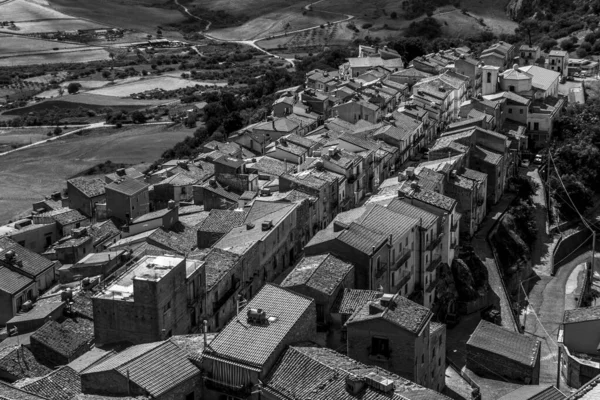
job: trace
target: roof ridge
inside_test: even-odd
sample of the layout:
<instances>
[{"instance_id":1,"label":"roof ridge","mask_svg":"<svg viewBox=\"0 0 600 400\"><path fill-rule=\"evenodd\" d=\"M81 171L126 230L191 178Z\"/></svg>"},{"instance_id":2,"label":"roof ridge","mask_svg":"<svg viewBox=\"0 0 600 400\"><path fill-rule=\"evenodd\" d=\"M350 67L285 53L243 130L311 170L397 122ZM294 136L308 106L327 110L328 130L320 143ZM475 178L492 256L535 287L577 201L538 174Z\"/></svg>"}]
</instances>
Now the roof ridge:
<instances>
[{"instance_id":1,"label":"roof ridge","mask_svg":"<svg viewBox=\"0 0 600 400\"><path fill-rule=\"evenodd\" d=\"M146 355L150 352L161 347L167 343L170 343L174 345L173 343L168 340L164 340L158 345L149 349L146 351L134 357L120 365L115 367L114 370L116 370L123 375L122 372L118 371L120 369L127 366L128 365L135 361L136 361Z\"/></svg>"}]
</instances>

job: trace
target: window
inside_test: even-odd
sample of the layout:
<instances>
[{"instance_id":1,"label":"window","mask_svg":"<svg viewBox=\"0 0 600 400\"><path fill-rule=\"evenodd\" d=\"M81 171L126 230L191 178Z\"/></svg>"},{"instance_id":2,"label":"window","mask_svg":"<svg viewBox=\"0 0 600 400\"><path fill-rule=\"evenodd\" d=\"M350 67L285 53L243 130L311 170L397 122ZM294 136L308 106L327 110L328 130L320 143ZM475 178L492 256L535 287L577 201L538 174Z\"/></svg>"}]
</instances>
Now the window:
<instances>
[{"instance_id":1,"label":"window","mask_svg":"<svg viewBox=\"0 0 600 400\"><path fill-rule=\"evenodd\" d=\"M325 323L325 308L323 304L316 304L317 323L321 324Z\"/></svg>"},{"instance_id":2,"label":"window","mask_svg":"<svg viewBox=\"0 0 600 400\"><path fill-rule=\"evenodd\" d=\"M171 301L167 302L163 307L163 313L169 311L171 307Z\"/></svg>"},{"instance_id":3,"label":"window","mask_svg":"<svg viewBox=\"0 0 600 400\"><path fill-rule=\"evenodd\" d=\"M539 130L539 124L538 122L534 122L534 130L537 130L535 131Z\"/></svg>"},{"instance_id":4,"label":"window","mask_svg":"<svg viewBox=\"0 0 600 400\"><path fill-rule=\"evenodd\" d=\"M512 108L509 108L509 114L512 114L512 110L513 112Z\"/></svg>"},{"instance_id":5,"label":"window","mask_svg":"<svg viewBox=\"0 0 600 400\"><path fill-rule=\"evenodd\" d=\"M433 349L432 356L435 357L436 355L436 351L435 346Z\"/></svg>"},{"instance_id":6,"label":"window","mask_svg":"<svg viewBox=\"0 0 600 400\"><path fill-rule=\"evenodd\" d=\"M487 83L491 83L491 79L492 75L491 72L488 72L487 75Z\"/></svg>"},{"instance_id":7,"label":"window","mask_svg":"<svg viewBox=\"0 0 600 400\"><path fill-rule=\"evenodd\" d=\"M523 109L520 109L520 114L523 114Z\"/></svg>"},{"instance_id":8,"label":"window","mask_svg":"<svg viewBox=\"0 0 600 400\"><path fill-rule=\"evenodd\" d=\"M421 363L424 363L424 354L422 354L421 361Z\"/></svg>"},{"instance_id":9,"label":"window","mask_svg":"<svg viewBox=\"0 0 600 400\"><path fill-rule=\"evenodd\" d=\"M378 356L389 357L389 340L386 338L372 337L371 342L371 355Z\"/></svg>"},{"instance_id":10,"label":"window","mask_svg":"<svg viewBox=\"0 0 600 400\"><path fill-rule=\"evenodd\" d=\"M514 92L515 90L515 86L511 85L509 87L509 91Z\"/></svg>"},{"instance_id":11,"label":"window","mask_svg":"<svg viewBox=\"0 0 600 400\"><path fill-rule=\"evenodd\" d=\"M438 366L441 366L441 358L439 358L438 361Z\"/></svg>"}]
</instances>

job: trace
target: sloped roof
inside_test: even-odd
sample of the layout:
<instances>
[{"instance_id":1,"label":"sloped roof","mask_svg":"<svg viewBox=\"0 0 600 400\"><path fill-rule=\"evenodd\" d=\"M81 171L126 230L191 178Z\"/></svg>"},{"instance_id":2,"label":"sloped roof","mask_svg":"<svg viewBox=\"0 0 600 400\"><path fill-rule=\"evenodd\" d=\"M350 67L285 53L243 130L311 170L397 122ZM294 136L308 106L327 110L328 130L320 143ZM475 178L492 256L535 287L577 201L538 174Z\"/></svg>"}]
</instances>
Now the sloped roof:
<instances>
[{"instance_id":1,"label":"sloped roof","mask_svg":"<svg viewBox=\"0 0 600 400\"><path fill-rule=\"evenodd\" d=\"M33 280L27 277L0 265L0 291L10 294L15 294L24 289L28 286L33 284L35 282Z\"/></svg>"},{"instance_id":2,"label":"sloped roof","mask_svg":"<svg viewBox=\"0 0 600 400\"><path fill-rule=\"evenodd\" d=\"M318 347L311 343L289 346L279 359L265 380L264 390L280 399L289 400L301 399L326 400L431 400L450 399L444 395L416 384L380 368L365 365L331 349ZM394 381L394 393L385 393L367 384L355 395L346 389L346 377L351 374L363 379L369 374L375 374Z\"/></svg>"},{"instance_id":3,"label":"sloped roof","mask_svg":"<svg viewBox=\"0 0 600 400\"><path fill-rule=\"evenodd\" d=\"M237 202L239 198L238 194L225 190L222 185L217 182L214 183L214 186L211 185L210 182L206 182L200 186L205 190L211 192L217 195L233 202Z\"/></svg>"},{"instance_id":4,"label":"sloped roof","mask_svg":"<svg viewBox=\"0 0 600 400\"><path fill-rule=\"evenodd\" d=\"M134 195L148 188L149 185L132 178L121 178L107 185L106 185L105 189L115 191L121 193L125 195L130 196Z\"/></svg>"},{"instance_id":5,"label":"sloped roof","mask_svg":"<svg viewBox=\"0 0 600 400\"><path fill-rule=\"evenodd\" d=\"M106 183L102 179L96 178L88 178L78 177L66 181L69 183L85 195L90 198L100 196L105 194L105 187Z\"/></svg>"},{"instance_id":6,"label":"sloped roof","mask_svg":"<svg viewBox=\"0 0 600 400\"><path fill-rule=\"evenodd\" d=\"M471 347L502 356L526 366L533 366L536 362L538 353L540 350L540 341L532 337L523 335L503 328L492 323L482 320L471 336L467 343L467 348Z\"/></svg>"},{"instance_id":7,"label":"sloped roof","mask_svg":"<svg viewBox=\"0 0 600 400\"><path fill-rule=\"evenodd\" d=\"M157 397L176 387L187 380L200 374L200 370L189 361L186 352L170 341L145 344L132 347L82 372L82 375L102 372L111 370L117 372L145 390L153 397Z\"/></svg>"},{"instance_id":8,"label":"sloped roof","mask_svg":"<svg viewBox=\"0 0 600 400\"><path fill-rule=\"evenodd\" d=\"M294 268L281 284L281 287L291 287L304 285L326 294L331 295L342 283L348 274L352 272L353 265L338 258L330 254L325 254L321 255L304 257Z\"/></svg>"},{"instance_id":9,"label":"sloped roof","mask_svg":"<svg viewBox=\"0 0 600 400\"><path fill-rule=\"evenodd\" d=\"M392 235L395 241L399 237L401 237L417 225L419 221L409 217L404 214L397 213L384 207L379 205L376 205L365 212L357 222L361 225L367 228L386 236Z\"/></svg>"},{"instance_id":10,"label":"sloped roof","mask_svg":"<svg viewBox=\"0 0 600 400\"><path fill-rule=\"evenodd\" d=\"M366 254L372 254L373 247L378 248L388 240L388 236L354 222L352 222L347 229L346 229L339 234L338 239L339 240L356 249Z\"/></svg>"},{"instance_id":11,"label":"sloped roof","mask_svg":"<svg viewBox=\"0 0 600 400\"><path fill-rule=\"evenodd\" d=\"M0 381L0 400L51 400L51 399L43 397L37 395L15 387L7 383Z\"/></svg>"},{"instance_id":12,"label":"sloped roof","mask_svg":"<svg viewBox=\"0 0 600 400\"><path fill-rule=\"evenodd\" d=\"M253 366L262 367L303 315L309 307L314 306L314 300L308 298L271 284L267 283L239 314L241 318L233 320L218 334L204 354L241 362ZM257 325L248 323L245 318L250 308L266 310L267 317L274 317L275 320L270 321L265 325Z\"/></svg>"},{"instance_id":13,"label":"sloped roof","mask_svg":"<svg viewBox=\"0 0 600 400\"><path fill-rule=\"evenodd\" d=\"M553 83L557 82L560 76L560 73L544 68L533 65L529 65L520 68L521 70L526 72L532 76L532 87L545 91L549 89L553 84Z\"/></svg>"},{"instance_id":14,"label":"sloped roof","mask_svg":"<svg viewBox=\"0 0 600 400\"><path fill-rule=\"evenodd\" d=\"M207 291L211 290L213 286L219 282L221 278L227 274L237 263L240 258L240 256L234 253L218 248L211 248L208 254L203 259L206 263L206 283Z\"/></svg>"},{"instance_id":15,"label":"sloped roof","mask_svg":"<svg viewBox=\"0 0 600 400\"><path fill-rule=\"evenodd\" d=\"M544 384L546 385L525 385L499 398L498 400L562 400L568 398L553 385Z\"/></svg>"},{"instance_id":16,"label":"sloped roof","mask_svg":"<svg viewBox=\"0 0 600 400\"><path fill-rule=\"evenodd\" d=\"M431 310L412 301L405 297L396 294L387 306L381 304L381 299L374 300L364 305L355 312L349 319L347 324L359 323L375 319L383 319L397 326L414 334L418 334L431 319L432 315Z\"/></svg>"},{"instance_id":17,"label":"sloped roof","mask_svg":"<svg viewBox=\"0 0 600 400\"><path fill-rule=\"evenodd\" d=\"M18 379L39 377L51 372L51 369L38 362L30 349L23 344L16 344L12 345L6 345L0 348L0 371L13 376ZM1 387L0 390L0 399L2 395Z\"/></svg>"},{"instance_id":18,"label":"sloped roof","mask_svg":"<svg viewBox=\"0 0 600 400\"><path fill-rule=\"evenodd\" d=\"M502 155L486 149L480 146L475 146L475 150L474 155L482 160L491 164L497 164L501 161L502 157Z\"/></svg>"},{"instance_id":19,"label":"sloped roof","mask_svg":"<svg viewBox=\"0 0 600 400\"><path fill-rule=\"evenodd\" d=\"M367 303L381 297L383 293L378 291L368 290L364 290L344 288L344 290L339 293L331 308L331 313L352 314Z\"/></svg>"},{"instance_id":20,"label":"sloped roof","mask_svg":"<svg viewBox=\"0 0 600 400\"><path fill-rule=\"evenodd\" d=\"M423 227L428 227L432 224L440 217L423 209L396 198L387 205L387 209L396 213L402 214L414 220L419 221Z\"/></svg>"},{"instance_id":21,"label":"sloped roof","mask_svg":"<svg viewBox=\"0 0 600 400\"><path fill-rule=\"evenodd\" d=\"M46 397L53 400L70 400L76 395L82 393L80 375L74 370L67 366L63 366L40 379L21 387L22 389L35 394Z\"/></svg>"},{"instance_id":22,"label":"sloped roof","mask_svg":"<svg viewBox=\"0 0 600 400\"><path fill-rule=\"evenodd\" d=\"M186 254L197 246L197 231L193 228L179 223L174 225L171 230L167 231L161 228L157 229L147 238L147 242L156 246L177 252L181 254Z\"/></svg>"},{"instance_id":23,"label":"sloped roof","mask_svg":"<svg viewBox=\"0 0 600 400\"><path fill-rule=\"evenodd\" d=\"M6 252L11 250L15 252L17 261L22 261L24 265L20 268L25 272L34 276L38 275L53 267L55 262L48 259L20 245L13 240L7 237L0 237L0 260L4 260Z\"/></svg>"},{"instance_id":24,"label":"sloped roof","mask_svg":"<svg viewBox=\"0 0 600 400\"><path fill-rule=\"evenodd\" d=\"M94 337L94 326L93 322L85 318L78 318L77 321L69 319L60 324L55 321L48 321L40 328L32 334L31 339L37 341L43 345L68 358L71 358L81 346L91 343Z\"/></svg>"},{"instance_id":25,"label":"sloped roof","mask_svg":"<svg viewBox=\"0 0 600 400\"><path fill-rule=\"evenodd\" d=\"M207 217L200 226L198 230L204 232L227 233L234 227L241 226L247 214L243 211L235 210L226 210L212 209Z\"/></svg>"}]
</instances>

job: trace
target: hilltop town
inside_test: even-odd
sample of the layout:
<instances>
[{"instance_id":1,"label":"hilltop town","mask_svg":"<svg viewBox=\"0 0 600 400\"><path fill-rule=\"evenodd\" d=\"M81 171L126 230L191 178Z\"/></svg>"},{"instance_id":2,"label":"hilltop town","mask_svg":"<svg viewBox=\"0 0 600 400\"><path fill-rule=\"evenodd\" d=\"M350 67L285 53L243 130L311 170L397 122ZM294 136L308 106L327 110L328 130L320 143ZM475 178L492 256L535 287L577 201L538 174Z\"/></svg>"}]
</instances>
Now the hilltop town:
<instances>
[{"instance_id":1,"label":"hilltop town","mask_svg":"<svg viewBox=\"0 0 600 400\"><path fill-rule=\"evenodd\" d=\"M23 63L25 78L6 74L0 124L7 128L40 130L41 139L1 147L0 164L7 159L6 192L15 193L0 230L0 400L64 400L141 399L182 400L279 399L283 400L382 399L596 399L600 394L598 277L593 263L595 246L594 192L597 140L577 147L582 138L574 132L597 133L597 98L586 92L585 79L597 81L599 62L571 56L567 50L497 40L483 50L457 45L408 60L394 48L376 42L359 45L356 54L327 50L302 60L272 54L251 43L217 43L207 33L201 45L166 37L161 33L113 51L109 60L83 60L68 73L40 73L39 65ZM36 40L120 42L131 31L102 27L32 35ZM72 161L79 145L110 160ZM31 179L49 180L47 193L32 189ZM40 173L13 171L21 159ZM11 30L26 29L26 22L1 24ZM26 213L20 207L34 197ZM60 52L84 51L77 46Z\"/></svg>"}]
</instances>

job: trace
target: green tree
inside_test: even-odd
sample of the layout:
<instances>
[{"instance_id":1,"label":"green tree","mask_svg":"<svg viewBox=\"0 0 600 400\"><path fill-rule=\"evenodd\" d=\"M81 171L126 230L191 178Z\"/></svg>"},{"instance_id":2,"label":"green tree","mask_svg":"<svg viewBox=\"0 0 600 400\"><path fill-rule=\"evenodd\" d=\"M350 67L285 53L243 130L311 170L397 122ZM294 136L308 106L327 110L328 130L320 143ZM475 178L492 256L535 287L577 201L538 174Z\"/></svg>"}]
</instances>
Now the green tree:
<instances>
[{"instance_id":1,"label":"green tree","mask_svg":"<svg viewBox=\"0 0 600 400\"><path fill-rule=\"evenodd\" d=\"M78 92L81 88L82 86L80 83L76 82L72 82L68 85L67 90L69 94L74 94Z\"/></svg>"}]
</instances>

